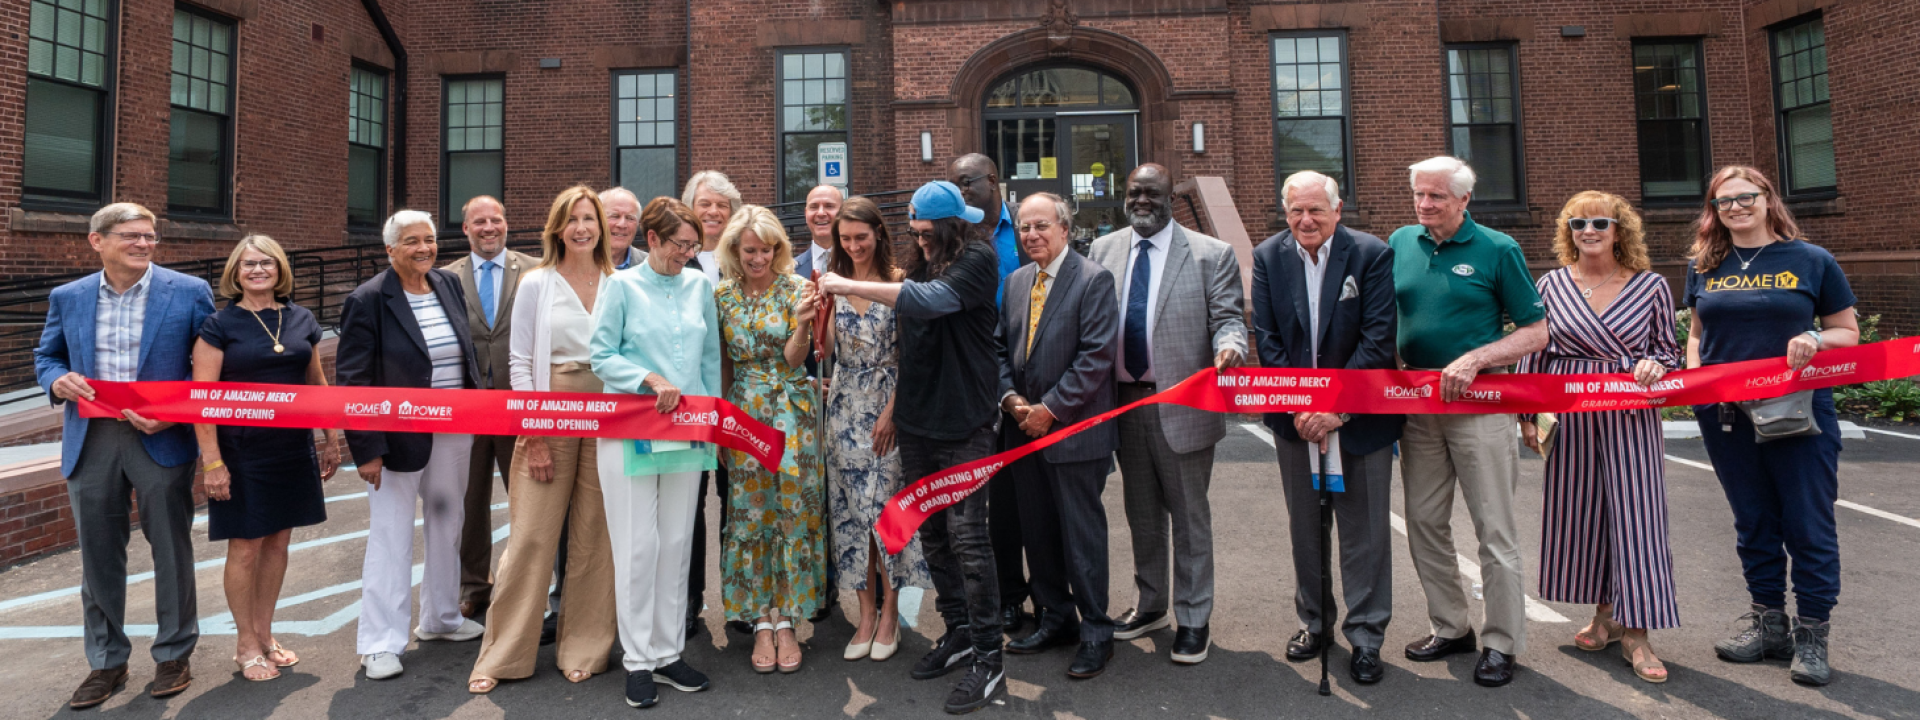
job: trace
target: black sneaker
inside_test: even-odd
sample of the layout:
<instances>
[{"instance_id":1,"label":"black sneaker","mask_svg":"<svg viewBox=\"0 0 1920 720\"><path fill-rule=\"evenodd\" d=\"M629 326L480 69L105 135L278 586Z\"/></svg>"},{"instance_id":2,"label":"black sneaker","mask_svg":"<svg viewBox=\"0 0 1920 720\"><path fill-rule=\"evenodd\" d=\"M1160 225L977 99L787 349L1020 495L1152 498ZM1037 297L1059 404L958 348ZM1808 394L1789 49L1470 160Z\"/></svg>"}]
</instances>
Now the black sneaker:
<instances>
[{"instance_id":1,"label":"black sneaker","mask_svg":"<svg viewBox=\"0 0 1920 720\"><path fill-rule=\"evenodd\" d=\"M1794 644L1790 632L1789 617L1781 610L1768 608L1755 604L1750 612L1743 615L1738 621L1745 626L1734 637L1719 641L1715 646L1716 655L1726 661L1740 663L1758 662L1764 659L1788 659L1794 655Z\"/></svg>"},{"instance_id":2,"label":"black sneaker","mask_svg":"<svg viewBox=\"0 0 1920 720\"><path fill-rule=\"evenodd\" d=\"M948 698L944 708L949 714L965 714L979 709L991 703L997 698L1005 694L1004 671L1001 652L997 651L983 656L974 662L970 671L955 687Z\"/></svg>"},{"instance_id":3,"label":"black sneaker","mask_svg":"<svg viewBox=\"0 0 1920 720\"><path fill-rule=\"evenodd\" d=\"M659 683L664 683L684 692L698 692L708 689L711 685L709 677L693 668L682 658L669 665L652 670L652 681Z\"/></svg>"},{"instance_id":4,"label":"black sneaker","mask_svg":"<svg viewBox=\"0 0 1920 720\"><path fill-rule=\"evenodd\" d=\"M625 700L629 706L637 708L648 708L654 706L658 700L658 696L653 674L645 671L627 673L626 681Z\"/></svg>"},{"instance_id":5,"label":"black sneaker","mask_svg":"<svg viewBox=\"0 0 1920 720\"><path fill-rule=\"evenodd\" d=\"M916 663L911 672L912 678L921 680L935 678L945 675L973 658L972 642L967 626L962 625L950 629L942 637L937 640L933 649Z\"/></svg>"},{"instance_id":6,"label":"black sneaker","mask_svg":"<svg viewBox=\"0 0 1920 720\"><path fill-rule=\"evenodd\" d=\"M1797 683L1816 687L1828 685L1832 676L1828 660L1828 643L1829 623L1805 618L1796 618L1791 635L1793 644L1793 656L1790 667L1790 678Z\"/></svg>"}]
</instances>

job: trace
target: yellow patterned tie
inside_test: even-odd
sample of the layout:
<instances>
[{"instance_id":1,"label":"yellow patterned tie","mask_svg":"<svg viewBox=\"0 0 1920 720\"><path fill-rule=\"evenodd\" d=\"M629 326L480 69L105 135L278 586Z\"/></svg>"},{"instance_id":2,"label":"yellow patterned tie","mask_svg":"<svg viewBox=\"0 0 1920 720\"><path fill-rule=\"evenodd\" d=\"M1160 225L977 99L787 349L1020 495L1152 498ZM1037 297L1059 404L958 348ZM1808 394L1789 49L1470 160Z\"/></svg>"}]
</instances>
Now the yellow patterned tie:
<instances>
[{"instance_id":1,"label":"yellow patterned tie","mask_svg":"<svg viewBox=\"0 0 1920 720\"><path fill-rule=\"evenodd\" d=\"M1026 347L1026 353L1030 356L1037 326L1042 314L1046 297L1046 283L1049 276L1044 270L1039 270L1030 294L1030 300L1029 323Z\"/></svg>"}]
</instances>

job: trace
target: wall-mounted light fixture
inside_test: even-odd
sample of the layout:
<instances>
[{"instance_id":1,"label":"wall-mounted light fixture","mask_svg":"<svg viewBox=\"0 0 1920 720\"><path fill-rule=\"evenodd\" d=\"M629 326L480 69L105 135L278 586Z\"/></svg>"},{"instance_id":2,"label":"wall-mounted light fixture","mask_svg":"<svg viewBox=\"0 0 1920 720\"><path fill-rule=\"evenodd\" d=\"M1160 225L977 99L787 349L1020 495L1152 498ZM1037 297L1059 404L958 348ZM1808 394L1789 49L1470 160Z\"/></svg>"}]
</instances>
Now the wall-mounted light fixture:
<instances>
[{"instance_id":1,"label":"wall-mounted light fixture","mask_svg":"<svg viewBox=\"0 0 1920 720\"><path fill-rule=\"evenodd\" d=\"M1205 139L1205 124L1201 122L1195 122L1191 124L1192 142L1192 152L1195 154L1203 154L1206 152Z\"/></svg>"},{"instance_id":2,"label":"wall-mounted light fixture","mask_svg":"<svg viewBox=\"0 0 1920 720\"><path fill-rule=\"evenodd\" d=\"M929 163L933 162L933 141L931 131L922 131L920 134L920 160L924 163Z\"/></svg>"}]
</instances>

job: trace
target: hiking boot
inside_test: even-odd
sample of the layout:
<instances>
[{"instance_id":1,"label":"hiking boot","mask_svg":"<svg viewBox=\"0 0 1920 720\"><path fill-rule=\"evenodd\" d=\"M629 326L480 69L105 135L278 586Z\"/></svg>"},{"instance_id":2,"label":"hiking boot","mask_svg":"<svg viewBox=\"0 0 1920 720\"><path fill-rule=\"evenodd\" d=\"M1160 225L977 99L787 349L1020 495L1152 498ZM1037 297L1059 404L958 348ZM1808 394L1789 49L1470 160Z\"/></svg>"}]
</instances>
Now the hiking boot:
<instances>
[{"instance_id":1,"label":"hiking boot","mask_svg":"<svg viewBox=\"0 0 1920 720\"><path fill-rule=\"evenodd\" d=\"M1829 623L1805 618L1796 618L1791 635L1792 643L1791 679L1798 684L1813 686L1826 686L1830 681L1831 672L1828 660L1828 643Z\"/></svg>"},{"instance_id":2,"label":"hiking boot","mask_svg":"<svg viewBox=\"0 0 1920 720\"><path fill-rule=\"evenodd\" d=\"M1000 650L981 656L974 662L970 671L955 687L948 697L944 709L951 714L964 714L983 708L1005 693L1004 668Z\"/></svg>"},{"instance_id":3,"label":"hiking boot","mask_svg":"<svg viewBox=\"0 0 1920 720\"><path fill-rule=\"evenodd\" d=\"M1758 662L1764 659L1786 659L1794 655L1793 639L1790 635L1790 622L1783 610L1767 608L1756 603L1749 612L1741 616L1739 622L1744 625L1743 629L1733 637L1717 642L1715 646L1716 654L1725 661L1740 663Z\"/></svg>"}]
</instances>

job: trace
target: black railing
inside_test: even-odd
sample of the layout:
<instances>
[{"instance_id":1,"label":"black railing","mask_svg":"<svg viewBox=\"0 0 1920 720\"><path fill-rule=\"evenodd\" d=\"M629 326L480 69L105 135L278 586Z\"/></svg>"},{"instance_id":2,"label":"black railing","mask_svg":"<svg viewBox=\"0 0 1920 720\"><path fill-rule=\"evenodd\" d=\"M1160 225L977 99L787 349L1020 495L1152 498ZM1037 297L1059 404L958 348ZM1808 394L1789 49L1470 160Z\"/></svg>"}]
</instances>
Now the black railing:
<instances>
[{"instance_id":1,"label":"black railing","mask_svg":"<svg viewBox=\"0 0 1920 720\"><path fill-rule=\"evenodd\" d=\"M908 228L908 201L915 190L907 189L861 194L877 204L882 214L883 221L887 224L890 235L897 237ZM805 201L772 204L765 206L779 218L796 245L800 245L810 235L804 215Z\"/></svg>"}]
</instances>

